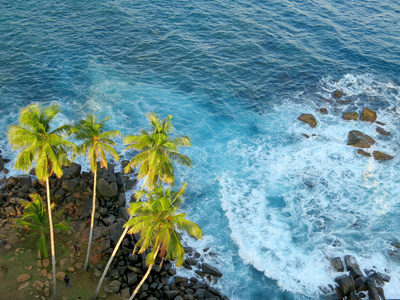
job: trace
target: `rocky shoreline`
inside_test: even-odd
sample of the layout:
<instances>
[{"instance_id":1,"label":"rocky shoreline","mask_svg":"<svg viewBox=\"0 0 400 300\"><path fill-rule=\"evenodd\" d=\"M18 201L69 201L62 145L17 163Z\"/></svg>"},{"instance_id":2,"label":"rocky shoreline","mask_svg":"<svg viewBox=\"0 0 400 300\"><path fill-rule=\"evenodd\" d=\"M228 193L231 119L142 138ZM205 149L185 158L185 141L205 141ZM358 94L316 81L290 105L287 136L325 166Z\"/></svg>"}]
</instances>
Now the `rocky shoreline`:
<instances>
[{"instance_id":1,"label":"rocky shoreline","mask_svg":"<svg viewBox=\"0 0 400 300\"><path fill-rule=\"evenodd\" d=\"M126 202L125 192L134 187L136 179L114 171L114 166L109 164L108 169L98 168L97 192L95 220L93 235L93 240L98 242L99 246L92 248L89 267L94 276L100 278L106 262L113 250L123 230L123 226L129 217L125 206ZM172 299L176 300L211 299L229 299L220 292L209 285L223 275L218 269L202 261L202 256L213 255L206 250L202 255L191 247L185 247L185 260L183 267L194 270L197 277L188 278L176 276L176 272L171 262L158 259L153 267L149 277L143 285L136 299ZM63 210L65 218L71 222L71 231L74 238L82 244L87 243L89 228L89 221L92 205L92 198L93 177L90 172L82 172L79 164L73 163L67 167L63 167L62 178L50 177L51 199L56 205L55 210ZM139 240L139 235L126 235L109 270L102 288L106 295L119 293L121 299L128 299L130 295L147 270L145 259L147 253L139 254L132 254L135 243ZM22 175L15 177L4 177L0 191L0 218L3 219L2 226L9 220L23 215L23 203L28 200L30 193L38 193L44 198L46 194L46 190L37 179L32 180L31 175ZM127 162L123 161L122 166ZM33 169L30 174L34 174Z\"/></svg>"}]
</instances>

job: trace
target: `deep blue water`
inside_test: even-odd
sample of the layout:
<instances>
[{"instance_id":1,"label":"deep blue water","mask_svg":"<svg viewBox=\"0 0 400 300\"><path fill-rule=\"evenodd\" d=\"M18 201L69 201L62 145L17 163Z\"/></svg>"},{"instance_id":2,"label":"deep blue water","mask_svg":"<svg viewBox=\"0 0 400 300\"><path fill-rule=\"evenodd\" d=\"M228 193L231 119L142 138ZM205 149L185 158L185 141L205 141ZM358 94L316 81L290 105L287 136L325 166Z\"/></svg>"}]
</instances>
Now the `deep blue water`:
<instances>
[{"instance_id":1,"label":"deep blue water","mask_svg":"<svg viewBox=\"0 0 400 300\"><path fill-rule=\"evenodd\" d=\"M336 276L325 257L350 254L355 256L363 267L390 273L392 280L385 288L388 298L400 297L400 260L390 256L391 243L400 238L399 203L399 115L391 110L400 104L400 4L395 1L252 1L248 0L180 1L0 1L0 109L2 116L0 131L4 133L8 125L16 121L18 109L34 101L46 104L59 101L63 110L57 123L71 123L90 112L102 117L111 116L108 129L119 129L123 135L137 133L140 128L147 128L146 112L154 111L162 117L172 113L176 134L190 135L193 147L183 151L194 161L191 170L177 168L178 183L188 182L185 208L190 219L201 225L205 235L203 242L188 242L200 249L211 248L218 256L204 255L203 259L223 270L224 276L214 285L232 299L316 299L320 293L318 286L326 286ZM346 146L348 130L359 129L377 140L373 148L395 156L392 161L381 163L355 155L355 149ZM392 134L385 139L376 132L376 124L342 121L342 111L360 111L365 105L378 111L378 118ZM319 125L313 130L296 119L302 113L314 113ZM341 104L330 95L336 89L342 89L351 103ZM0 144L4 157L15 158L3 134ZM316 114L315 108L328 108L329 115ZM120 142L117 149L128 159L133 154L124 152ZM316 134L308 140L301 133Z\"/></svg>"}]
</instances>

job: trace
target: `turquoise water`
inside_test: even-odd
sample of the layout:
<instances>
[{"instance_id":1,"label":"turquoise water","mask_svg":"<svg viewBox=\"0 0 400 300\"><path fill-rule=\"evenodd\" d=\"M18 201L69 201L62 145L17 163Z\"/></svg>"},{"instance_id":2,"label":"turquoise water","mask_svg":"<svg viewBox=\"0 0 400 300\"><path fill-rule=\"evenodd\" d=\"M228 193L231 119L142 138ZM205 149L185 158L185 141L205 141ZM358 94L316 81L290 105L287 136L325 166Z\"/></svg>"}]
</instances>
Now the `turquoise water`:
<instances>
[{"instance_id":1,"label":"turquoise water","mask_svg":"<svg viewBox=\"0 0 400 300\"><path fill-rule=\"evenodd\" d=\"M8 125L16 121L18 109L35 100L42 103L59 102L64 110L56 122L73 122L89 112L102 117L110 116L109 129L117 128L124 134L134 134L148 125L144 113L154 111L161 116L172 114L176 133L190 135L193 147L183 151L194 161L191 169L177 168L178 183L188 182L185 208L190 219L202 226L205 236L202 242L187 241L200 250L210 248L216 255L203 254L203 259L221 270L225 275L213 285L232 299L315 299L320 295L319 286L326 286L336 276L325 257L352 254L365 269L374 267L382 272L386 270L393 279L385 288L387 298L400 298L400 262L390 256L391 243L400 237L399 204L399 115L392 110L400 102L400 4L394 1L368 1L350 3L346 1L225 1L6 1L0 0L0 109L2 116L0 131L4 133ZM359 156L346 144L348 130L359 129L377 140L373 148L395 156L392 161L381 163ZM393 135L385 139L375 131L376 125L357 122L345 122L340 118L343 111L360 110L365 106L377 110L379 119ZM296 120L301 113L314 113L319 125L312 129ZM335 89L343 89L351 103L340 104L330 96ZM15 158L3 135L0 144L4 157ZM328 108L329 115L315 114L315 108ZM120 143L117 148L128 160L133 153L125 153ZM305 139L301 134L316 135Z\"/></svg>"}]
</instances>

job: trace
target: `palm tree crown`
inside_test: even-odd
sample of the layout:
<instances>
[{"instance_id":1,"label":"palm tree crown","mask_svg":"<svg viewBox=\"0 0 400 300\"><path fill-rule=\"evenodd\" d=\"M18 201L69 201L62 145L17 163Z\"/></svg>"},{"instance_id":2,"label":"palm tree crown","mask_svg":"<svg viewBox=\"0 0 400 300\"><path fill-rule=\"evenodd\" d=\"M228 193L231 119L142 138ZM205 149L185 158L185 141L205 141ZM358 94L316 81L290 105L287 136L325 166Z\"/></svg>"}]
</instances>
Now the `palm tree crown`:
<instances>
[{"instance_id":1,"label":"palm tree crown","mask_svg":"<svg viewBox=\"0 0 400 300\"><path fill-rule=\"evenodd\" d=\"M65 125L58 127L54 130L50 130L50 124L54 118L60 111L59 107L56 103L42 109L38 104L32 104L20 110L18 121L19 125L10 125L7 132L9 143L13 146L13 150L22 150L16 159L15 168L27 171L31 168L33 161L36 161L36 174L39 180L44 180L54 173L57 177L61 177L62 173L62 166L70 164L67 154L68 151L74 151L76 148L74 144L61 138L60 134L70 131L70 125Z\"/></svg>"},{"instance_id":2,"label":"palm tree crown","mask_svg":"<svg viewBox=\"0 0 400 300\"><path fill-rule=\"evenodd\" d=\"M78 147L78 151L86 156L90 167L93 173L96 170L97 160L99 161L101 167L107 167L106 153L109 153L116 160L120 159L118 154L112 147L116 145L112 139L120 134L118 130L113 130L104 132L104 122L110 118L108 117L104 119L99 123L96 123L96 118L92 115L87 115L85 119L78 121L78 124L74 128L75 138L84 142Z\"/></svg>"},{"instance_id":3,"label":"palm tree crown","mask_svg":"<svg viewBox=\"0 0 400 300\"><path fill-rule=\"evenodd\" d=\"M137 249L139 253L143 253L147 248L152 248L152 252L148 254L146 260L148 265L154 264L154 259L158 248L159 254L162 258L175 261L178 267L183 263L184 257L184 250L180 240L180 236L177 231L178 230L186 232L191 236L197 239L202 239L202 232L198 225L190 221L185 219L185 213L178 213L179 209L183 202L183 196L186 185L185 183L178 191L171 191L171 187L164 189L159 185L152 192L139 191L135 197L140 198L146 195L148 202L132 202L128 210L129 214L134 217L124 225L130 227L129 234L141 233L141 239L136 243L134 253Z\"/></svg>"},{"instance_id":4,"label":"palm tree crown","mask_svg":"<svg viewBox=\"0 0 400 300\"><path fill-rule=\"evenodd\" d=\"M173 117L170 115L162 120L159 120L154 112L151 112L146 115L151 125L151 130L149 133L143 129L140 130L139 135L133 135L125 136L123 140L123 144L129 144L125 149L134 149L139 151L140 153L133 157L125 168L125 173L129 172L130 169L140 165L138 179L141 179L146 176L143 186L147 182L150 191L159 181L166 182L172 186L174 182L174 169L171 161L190 167L191 163L190 159L185 155L178 153L178 147L186 147L191 146L188 136L180 136L170 140L168 133L172 132L173 127L170 120Z\"/></svg>"}]
</instances>

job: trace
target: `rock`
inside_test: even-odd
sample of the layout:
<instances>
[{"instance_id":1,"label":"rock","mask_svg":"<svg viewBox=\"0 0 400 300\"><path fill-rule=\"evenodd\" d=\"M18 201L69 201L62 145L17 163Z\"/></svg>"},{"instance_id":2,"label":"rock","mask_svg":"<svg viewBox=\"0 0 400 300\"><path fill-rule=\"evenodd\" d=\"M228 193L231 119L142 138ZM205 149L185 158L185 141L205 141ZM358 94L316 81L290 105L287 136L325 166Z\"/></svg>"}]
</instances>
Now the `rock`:
<instances>
[{"instance_id":1,"label":"rock","mask_svg":"<svg viewBox=\"0 0 400 300\"><path fill-rule=\"evenodd\" d=\"M360 269L360 268L354 256L350 255L346 255L344 258L345 260L346 270L349 271L351 267L355 268Z\"/></svg>"},{"instance_id":2,"label":"rock","mask_svg":"<svg viewBox=\"0 0 400 300\"><path fill-rule=\"evenodd\" d=\"M62 258L60 261L60 267L61 269L65 269L67 267L68 263L68 258Z\"/></svg>"},{"instance_id":3,"label":"rock","mask_svg":"<svg viewBox=\"0 0 400 300\"><path fill-rule=\"evenodd\" d=\"M185 260L185 264L186 263L189 265L193 266L197 265L197 260L193 258L188 258Z\"/></svg>"},{"instance_id":4,"label":"rock","mask_svg":"<svg viewBox=\"0 0 400 300\"><path fill-rule=\"evenodd\" d=\"M126 207L120 207L118 211L118 215L117 217L125 220L126 221L130 220L129 219L129 215Z\"/></svg>"},{"instance_id":5,"label":"rock","mask_svg":"<svg viewBox=\"0 0 400 300\"><path fill-rule=\"evenodd\" d=\"M76 269L78 269L78 270L83 268L84 264L81 262L77 262L75 265Z\"/></svg>"},{"instance_id":6,"label":"rock","mask_svg":"<svg viewBox=\"0 0 400 300\"><path fill-rule=\"evenodd\" d=\"M328 114L328 110L325 108L319 108L321 109L316 109L316 112L323 114Z\"/></svg>"},{"instance_id":7,"label":"rock","mask_svg":"<svg viewBox=\"0 0 400 300\"><path fill-rule=\"evenodd\" d=\"M339 100L339 103L342 104L351 103L354 101L347 99L349 100Z\"/></svg>"},{"instance_id":8,"label":"rock","mask_svg":"<svg viewBox=\"0 0 400 300\"><path fill-rule=\"evenodd\" d=\"M16 216L17 214L17 212L13 206L9 206L5 207L5 213L6 215L11 217L12 216Z\"/></svg>"},{"instance_id":9,"label":"rock","mask_svg":"<svg viewBox=\"0 0 400 300\"><path fill-rule=\"evenodd\" d=\"M358 117L358 113L356 112L344 112L342 116L343 119L346 120L357 120Z\"/></svg>"},{"instance_id":10,"label":"rock","mask_svg":"<svg viewBox=\"0 0 400 300\"><path fill-rule=\"evenodd\" d=\"M180 293L176 290L171 290L169 291L164 291L164 294L167 299L173 299Z\"/></svg>"},{"instance_id":11,"label":"rock","mask_svg":"<svg viewBox=\"0 0 400 300\"><path fill-rule=\"evenodd\" d=\"M349 132L348 136L348 140L347 145L360 148L369 148L376 143L375 142L370 136L369 136L357 130L353 130Z\"/></svg>"},{"instance_id":12,"label":"rock","mask_svg":"<svg viewBox=\"0 0 400 300\"><path fill-rule=\"evenodd\" d=\"M341 258L339 257L335 257L330 260L330 262L333 268L338 272L343 272L344 270L343 264Z\"/></svg>"},{"instance_id":13,"label":"rock","mask_svg":"<svg viewBox=\"0 0 400 300\"><path fill-rule=\"evenodd\" d=\"M297 119L308 124L313 128L316 127L317 123L316 119L315 118L312 114L301 114L301 116Z\"/></svg>"},{"instance_id":14,"label":"rock","mask_svg":"<svg viewBox=\"0 0 400 300\"><path fill-rule=\"evenodd\" d=\"M16 177L18 181L21 186L28 185L28 187L32 187L32 181L30 176L28 175L19 175Z\"/></svg>"},{"instance_id":15,"label":"rock","mask_svg":"<svg viewBox=\"0 0 400 300\"><path fill-rule=\"evenodd\" d=\"M389 136L392 134L381 127L378 126L376 129L376 131L382 135Z\"/></svg>"},{"instance_id":16,"label":"rock","mask_svg":"<svg viewBox=\"0 0 400 300\"><path fill-rule=\"evenodd\" d=\"M369 153L361 149L358 149L357 152L358 154L366 157L370 157L373 156Z\"/></svg>"},{"instance_id":17,"label":"rock","mask_svg":"<svg viewBox=\"0 0 400 300\"><path fill-rule=\"evenodd\" d=\"M118 192L117 182L108 183L104 178L100 178L97 182L97 191L101 196L109 198L113 198L113 197L117 196Z\"/></svg>"},{"instance_id":18,"label":"rock","mask_svg":"<svg viewBox=\"0 0 400 300\"><path fill-rule=\"evenodd\" d=\"M67 178L65 179L76 177L80 175L81 171L81 165L80 165L76 163L72 163L68 166L62 166L63 174L62 178Z\"/></svg>"},{"instance_id":19,"label":"rock","mask_svg":"<svg viewBox=\"0 0 400 300\"><path fill-rule=\"evenodd\" d=\"M123 228L120 223L116 222L108 227L110 232L111 240L116 244L118 241L120 237L123 232Z\"/></svg>"},{"instance_id":20,"label":"rock","mask_svg":"<svg viewBox=\"0 0 400 300\"><path fill-rule=\"evenodd\" d=\"M374 287L370 287L368 291L368 295L370 300L380 300L380 298L379 294L377 290L378 289Z\"/></svg>"},{"instance_id":21,"label":"rock","mask_svg":"<svg viewBox=\"0 0 400 300\"><path fill-rule=\"evenodd\" d=\"M223 274L216 268L206 263L203 263L202 266L202 271L203 273L211 275L215 277L222 277Z\"/></svg>"},{"instance_id":22,"label":"rock","mask_svg":"<svg viewBox=\"0 0 400 300\"><path fill-rule=\"evenodd\" d=\"M120 293L120 297L121 299L126 298L130 298L130 290L129 288L125 288L121 290Z\"/></svg>"},{"instance_id":23,"label":"rock","mask_svg":"<svg viewBox=\"0 0 400 300\"><path fill-rule=\"evenodd\" d=\"M79 183L77 179L73 178L71 179L64 179L62 182L62 188L69 192L74 192L79 185Z\"/></svg>"},{"instance_id":24,"label":"rock","mask_svg":"<svg viewBox=\"0 0 400 300\"><path fill-rule=\"evenodd\" d=\"M375 111L373 110L368 108L364 108L361 113L360 118L361 121L371 122L372 123L376 121L377 117L377 115Z\"/></svg>"},{"instance_id":25,"label":"rock","mask_svg":"<svg viewBox=\"0 0 400 300\"><path fill-rule=\"evenodd\" d=\"M350 275L353 276L354 280L355 279L359 277L363 277L363 275L362 271L358 268L351 267L350 270Z\"/></svg>"},{"instance_id":26,"label":"rock","mask_svg":"<svg viewBox=\"0 0 400 300\"><path fill-rule=\"evenodd\" d=\"M368 287L366 283L366 278L364 277L359 277L355 279L355 284L357 292L366 291L368 290Z\"/></svg>"},{"instance_id":27,"label":"rock","mask_svg":"<svg viewBox=\"0 0 400 300\"><path fill-rule=\"evenodd\" d=\"M355 290L355 284L354 280L352 276L346 276L342 278L341 279L339 284L343 292L344 296L347 296L350 292Z\"/></svg>"},{"instance_id":28,"label":"rock","mask_svg":"<svg viewBox=\"0 0 400 300\"><path fill-rule=\"evenodd\" d=\"M114 223L116 218L115 217L114 215L110 215L106 218L103 218L103 221L105 225L109 226Z\"/></svg>"},{"instance_id":29,"label":"rock","mask_svg":"<svg viewBox=\"0 0 400 300\"><path fill-rule=\"evenodd\" d=\"M127 281L128 285L131 285L136 283L137 281L138 283L138 274L137 274L134 272L130 272L129 274L128 272L127 278L128 280Z\"/></svg>"},{"instance_id":30,"label":"rock","mask_svg":"<svg viewBox=\"0 0 400 300\"><path fill-rule=\"evenodd\" d=\"M177 284L182 283L186 283L188 282L188 278L184 277L176 276L175 279L175 283Z\"/></svg>"},{"instance_id":31,"label":"rock","mask_svg":"<svg viewBox=\"0 0 400 300\"><path fill-rule=\"evenodd\" d=\"M31 277L32 276L26 273L22 273L24 274L20 274L17 278L17 283L21 283L26 281L30 279Z\"/></svg>"},{"instance_id":32,"label":"rock","mask_svg":"<svg viewBox=\"0 0 400 300\"><path fill-rule=\"evenodd\" d=\"M42 264L44 268L47 268L49 266L50 262L51 261L47 258L48 259L43 259Z\"/></svg>"},{"instance_id":33,"label":"rock","mask_svg":"<svg viewBox=\"0 0 400 300\"><path fill-rule=\"evenodd\" d=\"M335 90L332 94L332 97L336 99L340 99L341 97L345 95L343 91L339 90Z\"/></svg>"},{"instance_id":34,"label":"rock","mask_svg":"<svg viewBox=\"0 0 400 300\"><path fill-rule=\"evenodd\" d=\"M374 151L373 154L375 160L382 161L387 161L393 159L394 157L379 151Z\"/></svg>"},{"instance_id":35,"label":"rock","mask_svg":"<svg viewBox=\"0 0 400 300\"><path fill-rule=\"evenodd\" d=\"M121 282L118 280L114 280L107 286L115 293L119 292L120 286L121 286Z\"/></svg>"},{"instance_id":36,"label":"rock","mask_svg":"<svg viewBox=\"0 0 400 300\"><path fill-rule=\"evenodd\" d=\"M66 274L66 273L61 271L56 274L56 278L61 281L63 281Z\"/></svg>"},{"instance_id":37,"label":"rock","mask_svg":"<svg viewBox=\"0 0 400 300\"><path fill-rule=\"evenodd\" d=\"M27 282L23 283L18 287L18 291L19 291L23 289L29 285L30 284L27 280Z\"/></svg>"},{"instance_id":38,"label":"rock","mask_svg":"<svg viewBox=\"0 0 400 300\"><path fill-rule=\"evenodd\" d=\"M102 275L102 273L99 269L95 268L94 268L93 272L93 276L100 278Z\"/></svg>"}]
</instances>

